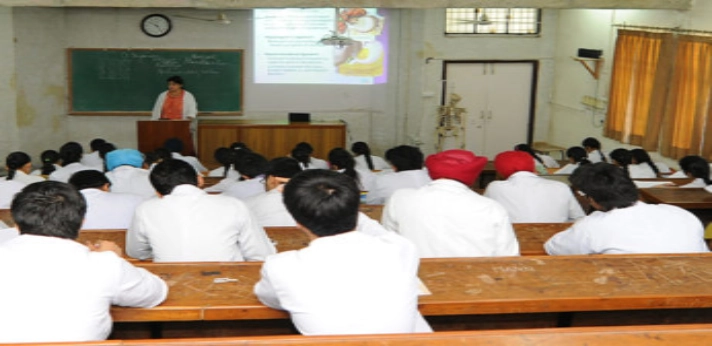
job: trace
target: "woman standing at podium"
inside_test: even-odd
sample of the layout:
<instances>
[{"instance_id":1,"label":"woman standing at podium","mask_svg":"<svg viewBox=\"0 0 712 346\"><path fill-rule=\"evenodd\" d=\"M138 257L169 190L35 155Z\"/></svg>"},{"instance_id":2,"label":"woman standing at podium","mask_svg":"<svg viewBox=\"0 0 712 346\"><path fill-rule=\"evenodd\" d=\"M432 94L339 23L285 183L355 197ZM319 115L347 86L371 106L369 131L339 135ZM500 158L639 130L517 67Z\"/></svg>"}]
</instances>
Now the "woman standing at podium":
<instances>
[{"instance_id":1,"label":"woman standing at podium","mask_svg":"<svg viewBox=\"0 0 712 346\"><path fill-rule=\"evenodd\" d=\"M163 92L159 95L152 112L152 120L192 120L196 118L197 112L197 104L194 96L183 88L184 82L183 78L179 76L173 76L167 79L168 85L168 90Z\"/></svg>"}]
</instances>

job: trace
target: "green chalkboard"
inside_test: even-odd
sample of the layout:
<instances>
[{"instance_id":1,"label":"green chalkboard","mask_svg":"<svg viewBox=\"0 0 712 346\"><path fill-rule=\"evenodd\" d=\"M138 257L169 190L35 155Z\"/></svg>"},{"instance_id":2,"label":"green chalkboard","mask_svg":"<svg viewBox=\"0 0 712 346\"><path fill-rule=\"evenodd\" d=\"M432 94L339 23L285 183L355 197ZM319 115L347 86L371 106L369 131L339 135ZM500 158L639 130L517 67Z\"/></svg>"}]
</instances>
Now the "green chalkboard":
<instances>
[{"instance_id":1,"label":"green chalkboard","mask_svg":"<svg viewBox=\"0 0 712 346\"><path fill-rule=\"evenodd\" d=\"M179 74L185 81L185 89L194 95L198 103L199 112L224 113L234 114L242 112L243 74L243 50L162 50L140 49L68 49L68 56L70 103L70 114L137 113L151 112L159 94L167 89L166 78Z\"/></svg>"}]
</instances>

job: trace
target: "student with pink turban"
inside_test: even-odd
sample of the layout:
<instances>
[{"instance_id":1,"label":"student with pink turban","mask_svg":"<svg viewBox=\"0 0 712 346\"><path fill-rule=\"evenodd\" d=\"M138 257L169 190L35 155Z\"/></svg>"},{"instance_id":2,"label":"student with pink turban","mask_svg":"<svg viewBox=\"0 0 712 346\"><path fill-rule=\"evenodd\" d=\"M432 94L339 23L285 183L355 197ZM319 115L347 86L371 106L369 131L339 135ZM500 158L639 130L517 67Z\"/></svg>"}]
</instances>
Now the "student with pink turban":
<instances>
[{"instance_id":1,"label":"student with pink turban","mask_svg":"<svg viewBox=\"0 0 712 346\"><path fill-rule=\"evenodd\" d=\"M539 177L535 173L535 166L529 154L521 151L509 151L498 154L494 162L496 171L500 177L507 180L495 181L489 184L484 195L500 203L507 211L512 223L545 223L568 222L584 217L585 215L580 205L574 196L569 186L563 183Z\"/></svg>"},{"instance_id":2,"label":"student with pink turban","mask_svg":"<svg viewBox=\"0 0 712 346\"><path fill-rule=\"evenodd\" d=\"M402 189L394 193L385 206L382 222L387 229L397 232L415 243L422 258L445 257L514 256L519 255L519 246L506 211L499 203L478 194L470 188L483 170L488 160L465 150L448 150L428 157L425 163L432 182L418 189Z\"/></svg>"}]
</instances>

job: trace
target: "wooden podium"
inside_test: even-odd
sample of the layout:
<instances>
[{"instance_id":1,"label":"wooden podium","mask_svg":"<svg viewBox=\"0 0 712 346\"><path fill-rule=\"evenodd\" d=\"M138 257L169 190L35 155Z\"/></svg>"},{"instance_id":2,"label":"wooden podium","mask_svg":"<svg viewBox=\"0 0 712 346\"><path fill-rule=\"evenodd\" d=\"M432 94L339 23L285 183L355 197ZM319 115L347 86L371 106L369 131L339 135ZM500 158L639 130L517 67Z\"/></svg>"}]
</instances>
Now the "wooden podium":
<instances>
[{"instance_id":1,"label":"wooden podium","mask_svg":"<svg viewBox=\"0 0 712 346\"><path fill-rule=\"evenodd\" d=\"M144 153L151 152L162 147L167 139L176 138L182 140L184 147L181 154L186 155L195 155L192 136L190 130L191 120L158 120L154 121L137 121L138 150Z\"/></svg>"}]
</instances>

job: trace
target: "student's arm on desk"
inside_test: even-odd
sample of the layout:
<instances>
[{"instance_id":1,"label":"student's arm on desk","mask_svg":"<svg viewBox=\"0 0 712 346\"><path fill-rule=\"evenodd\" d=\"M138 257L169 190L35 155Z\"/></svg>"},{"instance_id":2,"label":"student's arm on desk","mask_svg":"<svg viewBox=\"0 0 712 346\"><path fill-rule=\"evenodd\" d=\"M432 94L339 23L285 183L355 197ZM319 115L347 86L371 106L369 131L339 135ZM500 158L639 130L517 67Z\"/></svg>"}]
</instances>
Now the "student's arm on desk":
<instances>
[{"instance_id":1,"label":"student's arm on desk","mask_svg":"<svg viewBox=\"0 0 712 346\"><path fill-rule=\"evenodd\" d=\"M263 265L261 269L261 278L259 282L255 285L254 289L254 293L263 304L271 308L276 309L283 310L280 303L277 295L276 294L276 290L269 276L270 271L272 262L268 260Z\"/></svg>"},{"instance_id":2,"label":"student's arm on desk","mask_svg":"<svg viewBox=\"0 0 712 346\"><path fill-rule=\"evenodd\" d=\"M586 216L581 205L576 198L573 193L574 192L569 192L569 200L568 202L569 206L568 219L573 222Z\"/></svg>"},{"instance_id":3,"label":"student's arm on desk","mask_svg":"<svg viewBox=\"0 0 712 346\"><path fill-rule=\"evenodd\" d=\"M126 234L126 252L128 256L142 260L149 259L153 257L152 249L147 237L145 235L145 231L146 227L143 221L145 217L141 211L141 207L139 206L136 211L131 225Z\"/></svg>"},{"instance_id":4,"label":"student's arm on desk","mask_svg":"<svg viewBox=\"0 0 712 346\"><path fill-rule=\"evenodd\" d=\"M161 304L166 299L168 292L168 286L164 280L142 268L135 267L122 258L117 258L119 261L119 269L120 273L114 294L111 300L112 305L148 308Z\"/></svg>"},{"instance_id":5,"label":"student's arm on desk","mask_svg":"<svg viewBox=\"0 0 712 346\"><path fill-rule=\"evenodd\" d=\"M276 248L267 235L264 229L257 223L256 218L242 201L236 199L232 202L238 205L236 212L242 218L238 238L238 245L242 253L243 257L246 261L264 261L268 255L276 254Z\"/></svg>"},{"instance_id":6,"label":"student's arm on desk","mask_svg":"<svg viewBox=\"0 0 712 346\"><path fill-rule=\"evenodd\" d=\"M390 231L398 232L398 225L397 218L395 214L395 203L397 203L399 193L397 190L391 197L387 199L385 204L381 219L381 223L384 228Z\"/></svg>"},{"instance_id":7,"label":"student's arm on desk","mask_svg":"<svg viewBox=\"0 0 712 346\"><path fill-rule=\"evenodd\" d=\"M589 236L582 226L585 220L581 220L573 225L569 228L552 236L544 245L545 251L550 255L572 255L589 254L593 252L589 245L590 241Z\"/></svg>"}]
</instances>

